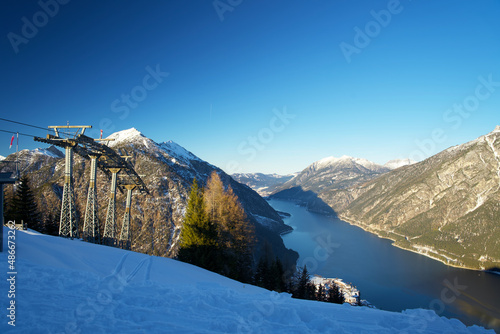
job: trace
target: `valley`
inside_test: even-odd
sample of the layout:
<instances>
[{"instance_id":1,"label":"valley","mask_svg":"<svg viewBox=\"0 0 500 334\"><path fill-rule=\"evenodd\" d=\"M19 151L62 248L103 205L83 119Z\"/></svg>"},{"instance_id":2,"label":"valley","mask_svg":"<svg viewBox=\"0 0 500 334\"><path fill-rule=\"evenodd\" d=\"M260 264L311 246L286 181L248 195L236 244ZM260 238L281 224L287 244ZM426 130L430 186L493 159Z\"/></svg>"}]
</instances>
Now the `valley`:
<instances>
[{"instance_id":1,"label":"valley","mask_svg":"<svg viewBox=\"0 0 500 334\"><path fill-rule=\"evenodd\" d=\"M455 146L417 163L408 160L398 164L377 165L364 159L348 157L322 159L312 164L277 188L269 197L273 199L291 200L305 206L309 211L332 215L384 238L392 240L395 246L433 258L451 266L471 269L488 270L500 267L500 186L498 154L500 150L500 125L493 131L470 142ZM392 169L387 166L398 167Z\"/></svg>"}]
</instances>

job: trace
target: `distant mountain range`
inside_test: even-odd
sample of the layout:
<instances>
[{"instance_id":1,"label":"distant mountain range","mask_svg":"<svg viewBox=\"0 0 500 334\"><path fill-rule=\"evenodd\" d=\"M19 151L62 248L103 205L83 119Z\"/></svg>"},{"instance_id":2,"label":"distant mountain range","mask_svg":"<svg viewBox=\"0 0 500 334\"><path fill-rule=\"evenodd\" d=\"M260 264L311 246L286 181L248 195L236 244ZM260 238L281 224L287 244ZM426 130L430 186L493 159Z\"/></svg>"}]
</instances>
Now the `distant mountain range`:
<instances>
[{"instance_id":1,"label":"distant mountain range","mask_svg":"<svg viewBox=\"0 0 500 334\"><path fill-rule=\"evenodd\" d=\"M275 192L270 196L273 198L298 201L307 206L309 210L317 212L334 214L329 202L324 201L323 197L330 197L333 193L340 192L345 195L345 189L364 183L390 171L394 168L414 163L408 159L404 160L392 160L385 165L380 165L364 159L345 156L339 158L331 157L325 158L313 163L307 167L296 176L278 187ZM343 203L346 201L344 195L336 199Z\"/></svg>"},{"instance_id":2,"label":"distant mountain range","mask_svg":"<svg viewBox=\"0 0 500 334\"><path fill-rule=\"evenodd\" d=\"M250 188L235 181L220 169L200 159L179 145L171 141L157 143L146 137L134 128L112 134L108 139L115 139L108 145L123 155L129 155L136 171L142 178L149 190L150 194L137 194L133 197L132 220L132 250L155 255L174 256L179 246L178 242L191 184L195 177L203 186L212 171L216 171L226 187L231 186L241 203L251 223L255 226L258 242L255 255L257 259L264 245L270 245L273 253L281 258L289 266L295 265L298 256L296 252L286 249L279 234L291 230L283 221L279 215L266 201ZM53 146L47 149L25 150L19 152L19 157L21 172L29 175L38 203L44 214L58 220L61 202L64 166L64 154ZM74 159L74 177L75 199L81 226L83 224L89 179L90 162L76 155ZM110 182L103 172L98 172L97 182L98 188L99 213L102 231L106 212ZM118 231L121 231L121 220L124 210L125 194L117 193L117 218ZM16 154L11 154L5 159L16 160Z\"/></svg>"},{"instance_id":3,"label":"distant mountain range","mask_svg":"<svg viewBox=\"0 0 500 334\"><path fill-rule=\"evenodd\" d=\"M323 159L310 165L295 177L285 183L269 197L299 201L310 210L334 214L369 231L394 240L397 246L421 253L455 266L483 269L500 267L500 127L496 126L494 131L471 142L450 148L417 164L408 160L387 162L383 167L363 159L347 157Z\"/></svg>"},{"instance_id":4,"label":"distant mountain range","mask_svg":"<svg viewBox=\"0 0 500 334\"><path fill-rule=\"evenodd\" d=\"M297 173L288 175L269 174L257 173L236 173L231 175L235 180L250 187L260 195L264 197L268 196L274 192L275 192L277 188L297 175Z\"/></svg>"}]
</instances>

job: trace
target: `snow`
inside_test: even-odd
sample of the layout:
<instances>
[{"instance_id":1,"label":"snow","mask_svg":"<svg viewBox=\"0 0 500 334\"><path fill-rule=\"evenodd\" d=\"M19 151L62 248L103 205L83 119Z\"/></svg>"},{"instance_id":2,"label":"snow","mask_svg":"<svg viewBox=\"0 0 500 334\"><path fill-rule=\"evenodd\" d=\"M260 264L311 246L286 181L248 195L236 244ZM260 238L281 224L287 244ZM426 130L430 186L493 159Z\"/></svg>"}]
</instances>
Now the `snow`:
<instances>
[{"instance_id":1,"label":"snow","mask_svg":"<svg viewBox=\"0 0 500 334\"><path fill-rule=\"evenodd\" d=\"M199 158L195 156L195 155L176 143L170 140L171 141L164 142L160 144L160 146L169 156L174 157L182 161L189 162L187 161L194 160L200 160Z\"/></svg>"},{"instance_id":2,"label":"snow","mask_svg":"<svg viewBox=\"0 0 500 334\"><path fill-rule=\"evenodd\" d=\"M277 221L267 217L262 216L255 214L253 214L253 216L259 224L266 227L271 228L274 226L279 224Z\"/></svg>"},{"instance_id":3,"label":"snow","mask_svg":"<svg viewBox=\"0 0 500 334\"><path fill-rule=\"evenodd\" d=\"M105 139L112 139L114 140L109 142L109 146L112 147L122 143L127 143L135 141L139 139L147 139L143 134L136 129L134 128L130 128L130 129L119 131L112 134Z\"/></svg>"},{"instance_id":4,"label":"snow","mask_svg":"<svg viewBox=\"0 0 500 334\"><path fill-rule=\"evenodd\" d=\"M4 160L6 158L4 156L0 155L0 161Z\"/></svg>"},{"instance_id":5,"label":"snow","mask_svg":"<svg viewBox=\"0 0 500 334\"><path fill-rule=\"evenodd\" d=\"M44 155L55 158L59 158L64 157L64 154L55 148L53 147L52 147L48 149L37 148L32 151L35 154L39 154ZM57 151L52 151L55 150Z\"/></svg>"},{"instance_id":6,"label":"snow","mask_svg":"<svg viewBox=\"0 0 500 334\"><path fill-rule=\"evenodd\" d=\"M280 294L237 282L193 266L170 259L151 256L109 247L22 231L16 231L15 328L7 324L6 309L10 300L7 296L10 286L6 279L0 280L2 318L0 324L0 333L157 333L161 332L186 333L371 333L403 332L408 333L483 333L487 331L477 326L467 327L457 320L451 320L438 316L432 311L417 309L396 313L367 308L292 299L289 294ZM4 226L4 251L0 255L4 276L7 271L7 230Z\"/></svg>"},{"instance_id":7,"label":"snow","mask_svg":"<svg viewBox=\"0 0 500 334\"><path fill-rule=\"evenodd\" d=\"M415 163L416 162L410 159L393 159L395 160L391 160L384 164L384 167L386 167L390 169L396 169L401 167L404 166L410 165Z\"/></svg>"},{"instance_id":8,"label":"snow","mask_svg":"<svg viewBox=\"0 0 500 334\"><path fill-rule=\"evenodd\" d=\"M379 171L383 166L377 164L366 159L362 158L356 158L344 155L339 158L333 156L324 158L315 162L310 166L317 170L328 167L343 163L347 163L351 162L362 166L369 170L374 171Z\"/></svg>"}]
</instances>

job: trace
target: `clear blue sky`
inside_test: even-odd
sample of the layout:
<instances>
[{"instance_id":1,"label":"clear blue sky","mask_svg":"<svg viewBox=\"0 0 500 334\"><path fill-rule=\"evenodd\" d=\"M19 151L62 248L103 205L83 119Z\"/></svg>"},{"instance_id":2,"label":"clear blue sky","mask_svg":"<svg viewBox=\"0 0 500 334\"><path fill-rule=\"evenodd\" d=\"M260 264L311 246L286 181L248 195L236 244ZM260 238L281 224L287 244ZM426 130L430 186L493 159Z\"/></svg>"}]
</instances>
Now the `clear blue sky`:
<instances>
[{"instance_id":1,"label":"clear blue sky","mask_svg":"<svg viewBox=\"0 0 500 334\"><path fill-rule=\"evenodd\" d=\"M228 171L289 173L301 170L312 162L328 156L350 155L382 163L394 158L423 158L492 131L500 122L500 3L496 1L426 1L422 0L380 1L267 1L233 0L209 1L109 1L53 0L29 1L7 0L1 2L0 87L0 117L42 126L67 124L94 126L96 136L101 128L106 136L115 131L134 127L157 142L173 140L203 159ZM0 122L0 129L44 136L47 132ZM0 132L0 155L9 155L10 134ZM20 148L33 148L43 145L21 136Z\"/></svg>"}]
</instances>

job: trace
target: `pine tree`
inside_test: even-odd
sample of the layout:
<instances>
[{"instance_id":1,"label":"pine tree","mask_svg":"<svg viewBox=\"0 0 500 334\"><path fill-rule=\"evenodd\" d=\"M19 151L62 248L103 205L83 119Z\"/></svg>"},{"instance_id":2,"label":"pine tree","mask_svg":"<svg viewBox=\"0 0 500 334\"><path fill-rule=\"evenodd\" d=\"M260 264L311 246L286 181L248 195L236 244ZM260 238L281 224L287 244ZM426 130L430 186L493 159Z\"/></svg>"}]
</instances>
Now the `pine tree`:
<instances>
[{"instance_id":1,"label":"pine tree","mask_svg":"<svg viewBox=\"0 0 500 334\"><path fill-rule=\"evenodd\" d=\"M328 292L326 300L328 302L340 304L343 304L345 301L345 299L342 293L339 288L336 284L332 283L328 291Z\"/></svg>"},{"instance_id":2,"label":"pine tree","mask_svg":"<svg viewBox=\"0 0 500 334\"><path fill-rule=\"evenodd\" d=\"M269 266L266 258L265 257L261 257L257 266L256 271L254 277L254 284L258 286L263 288L267 288L268 284L267 283L269 276Z\"/></svg>"},{"instance_id":3,"label":"pine tree","mask_svg":"<svg viewBox=\"0 0 500 334\"><path fill-rule=\"evenodd\" d=\"M286 279L284 273L284 269L281 261L277 256L271 268L271 276L273 284L272 289L273 290L279 292L283 292L287 291L287 286Z\"/></svg>"},{"instance_id":4,"label":"pine tree","mask_svg":"<svg viewBox=\"0 0 500 334\"><path fill-rule=\"evenodd\" d=\"M226 276L242 281L250 281L252 269L252 249L254 244L255 234L254 227L248 221L245 213L237 197L230 186L226 191L218 174L214 171L208 179L206 188L203 196L205 205L205 210L210 222L212 222L216 228L218 239L220 262L222 266L220 273Z\"/></svg>"},{"instance_id":5,"label":"pine tree","mask_svg":"<svg viewBox=\"0 0 500 334\"><path fill-rule=\"evenodd\" d=\"M294 298L303 299L307 299L308 295L308 286L310 277L308 272L307 270L307 266L304 266L303 269L298 278L297 284L294 290L292 295Z\"/></svg>"},{"instance_id":6,"label":"pine tree","mask_svg":"<svg viewBox=\"0 0 500 334\"><path fill-rule=\"evenodd\" d=\"M43 233L50 235L58 236L59 234L59 223L55 217L52 213L49 213L47 217L44 221Z\"/></svg>"},{"instance_id":7,"label":"pine tree","mask_svg":"<svg viewBox=\"0 0 500 334\"><path fill-rule=\"evenodd\" d=\"M310 281L308 281L306 285L306 294L304 299L312 300L316 300L317 293L317 289L315 284L314 284Z\"/></svg>"},{"instance_id":8,"label":"pine tree","mask_svg":"<svg viewBox=\"0 0 500 334\"><path fill-rule=\"evenodd\" d=\"M316 300L321 301L325 301L326 299L325 289L322 283L318 287L316 295Z\"/></svg>"},{"instance_id":9,"label":"pine tree","mask_svg":"<svg viewBox=\"0 0 500 334\"><path fill-rule=\"evenodd\" d=\"M13 220L19 225L22 221L29 228L37 230L42 230L43 225L39 222L40 216L34 196L30 187L27 175L21 176L21 178L6 213L6 220Z\"/></svg>"},{"instance_id":10,"label":"pine tree","mask_svg":"<svg viewBox=\"0 0 500 334\"><path fill-rule=\"evenodd\" d=\"M217 230L207 215L203 195L203 191L199 187L196 179L194 179L189 198L181 236L181 242L178 256L179 260L199 266L209 270L215 271L219 271L218 256Z\"/></svg>"}]
</instances>

